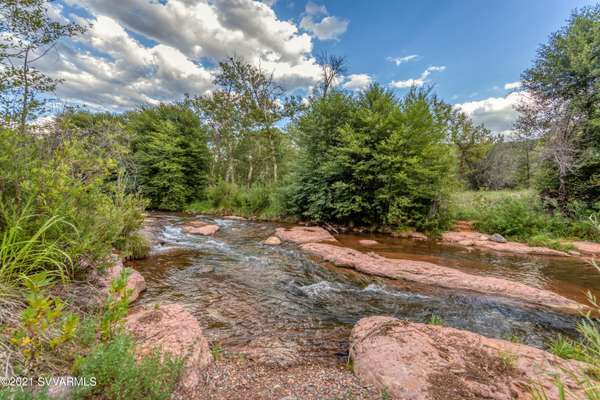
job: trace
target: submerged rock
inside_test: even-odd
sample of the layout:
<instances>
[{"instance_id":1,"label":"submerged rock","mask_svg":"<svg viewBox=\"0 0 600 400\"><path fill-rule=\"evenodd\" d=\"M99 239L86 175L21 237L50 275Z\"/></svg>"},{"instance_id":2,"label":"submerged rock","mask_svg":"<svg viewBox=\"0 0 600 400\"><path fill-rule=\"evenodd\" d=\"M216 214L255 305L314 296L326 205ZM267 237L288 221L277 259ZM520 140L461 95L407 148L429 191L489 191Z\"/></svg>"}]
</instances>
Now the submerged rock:
<instances>
[{"instance_id":1,"label":"submerged rock","mask_svg":"<svg viewBox=\"0 0 600 400\"><path fill-rule=\"evenodd\" d=\"M513 299L528 305L548 308L571 313L578 313L586 307L550 291L534 288L517 282L499 278L467 274L455 269L426 262L400 259L390 259L379 256L373 253L366 254L356 250L324 243L308 243L301 246L303 250L341 267L349 267L363 273L394 279L399 279L452 289L457 289Z\"/></svg>"},{"instance_id":2,"label":"submerged rock","mask_svg":"<svg viewBox=\"0 0 600 400\"><path fill-rule=\"evenodd\" d=\"M100 276L99 283L103 291L107 296L110 289L112 281L120 276L124 268L123 264L121 260L117 260L111 267L107 268L104 275ZM139 272L132 270L132 271L128 278L127 287L130 291L129 296L129 302L134 302L139 297L140 293L146 289L146 285L145 280Z\"/></svg>"},{"instance_id":3,"label":"submerged rock","mask_svg":"<svg viewBox=\"0 0 600 400\"><path fill-rule=\"evenodd\" d=\"M270 236L262 242L265 245L279 245L281 244L281 240L276 236Z\"/></svg>"},{"instance_id":4,"label":"submerged rock","mask_svg":"<svg viewBox=\"0 0 600 400\"><path fill-rule=\"evenodd\" d=\"M371 246L379 244L376 240L365 239L361 239L360 241L359 239L359 244L365 246Z\"/></svg>"},{"instance_id":5,"label":"submerged rock","mask_svg":"<svg viewBox=\"0 0 600 400\"><path fill-rule=\"evenodd\" d=\"M215 224L209 224L202 221L195 220L197 221L192 221L185 224L183 228L183 231L188 234L211 236L215 234L219 230L219 226Z\"/></svg>"},{"instance_id":6,"label":"submerged rock","mask_svg":"<svg viewBox=\"0 0 600 400\"><path fill-rule=\"evenodd\" d=\"M202 370L208 366L213 360L208 343L197 320L179 304L171 304L141 307L126 317L125 327L133 334L137 341L136 350L139 358L149 355L157 348L163 353L169 353L173 356L185 358L185 369L180 382L185 389L191 389L199 384Z\"/></svg>"},{"instance_id":7,"label":"submerged rock","mask_svg":"<svg viewBox=\"0 0 600 400\"><path fill-rule=\"evenodd\" d=\"M327 241L336 242L336 240L328 231L320 227L297 226L290 228L276 228L276 236L280 238L282 241L286 241L298 244Z\"/></svg>"},{"instance_id":8,"label":"submerged rock","mask_svg":"<svg viewBox=\"0 0 600 400\"><path fill-rule=\"evenodd\" d=\"M555 385L556 375L560 375L569 389L579 398L574 379L566 371L578 371L582 364L561 359L547 352L524 345L484 337L476 334L447 327L408 322L389 317L376 317L362 318L353 328L350 340L350 355L353 361L354 371L362 381L388 393L393 399L430 400L467 399L523 400L531 398L530 391L531 384L540 385L551 399L559 398Z\"/></svg>"}]
</instances>

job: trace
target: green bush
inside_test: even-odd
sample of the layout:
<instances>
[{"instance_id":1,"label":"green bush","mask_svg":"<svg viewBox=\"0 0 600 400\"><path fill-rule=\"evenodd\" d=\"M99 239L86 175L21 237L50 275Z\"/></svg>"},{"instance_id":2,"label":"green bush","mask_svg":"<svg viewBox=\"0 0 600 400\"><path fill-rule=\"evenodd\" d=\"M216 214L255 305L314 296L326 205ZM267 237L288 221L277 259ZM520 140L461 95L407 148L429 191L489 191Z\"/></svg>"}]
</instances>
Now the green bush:
<instances>
[{"instance_id":1,"label":"green bush","mask_svg":"<svg viewBox=\"0 0 600 400\"><path fill-rule=\"evenodd\" d=\"M90 399L124 400L135 399L162 400L169 399L183 370L183 360L174 358L168 354L161 354L157 351L136 362L135 347L133 339L126 335L118 335L108 342L99 344L84 358L78 359L74 367L75 374L80 377L97 380L96 386L85 386L77 388L74 399Z\"/></svg>"},{"instance_id":2,"label":"green bush","mask_svg":"<svg viewBox=\"0 0 600 400\"><path fill-rule=\"evenodd\" d=\"M497 191L493 192L466 192L454 194L451 203L453 219L466 219L475 221L475 227L483 232L490 233L498 233L511 239L527 242L531 245L549 247L561 250L571 250L573 246L563 240L568 238L594 240L600 240L600 234L594 223L597 214L592 210L586 209L575 203L571 205L573 218L567 218L557 211L551 212L551 205L543 204L539 196L531 191Z\"/></svg>"},{"instance_id":3,"label":"green bush","mask_svg":"<svg viewBox=\"0 0 600 400\"><path fill-rule=\"evenodd\" d=\"M206 140L206 133L198 118L186 106L178 104L170 105L162 104L156 107L147 107L127 115L127 127L133 138L132 147L137 182L142 192L150 201L150 207L157 209L172 210L181 210L192 201L204 198L207 181L208 161L209 155Z\"/></svg>"},{"instance_id":4,"label":"green bush","mask_svg":"<svg viewBox=\"0 0 600 400\"><path fill-rule=\"evenodd\" d=\"M289 191L288 205L291 212L302 218L318 222L333 222L347 225L409 227L427 231L439 230L447 224L444 205L454 180L455 155L446 141L448 119L440 101L426 91L412 90L403 99L397 99L394 94L375 85L357 97L335 92L310 104L308 111L289 127L300 147L300 154Z\"/></svg>"},{"instance_id":5,"label":"green bush","mask_svg":"<svg viewBox=\"0 0 600 400\"><path fill-rule=\"evenodd\" d=\"M110 255L114 247L128 249L128 242L134 233L141 225L145 201L138 196L126 192L127 183L119 160L122 155L120 150L105 149L96 142L103 142L93 135L77 131L64 132L64 128L59 125L42 137L29 136L8 130L0 131L0 232L5 254L7 245L14 250L18 244L30 249L30 254L52 253L54 257L46 257L42 262L28 263L36 266L27 271L35 272L41 269L59 271L61 276L71 277L83 267L100 263ZM73 269L64 269L65 265L72 265ZM2 268L6 268L7 263L3 261Z\"/></svg>"},{"instance_id":6,"label":"green bush","mask_svg":"<svg viewBox=\"0 0 600 400\"><path fill-rule=\"evenodd\" d=\"M280 187L260 184L255 184L249 187L234 184L223 181L219 182L207 188L207 193L206 200L194 202L187 207L186 210L192 212L223 215L229 214L266 219L284 219L287 215L284 208L282 190Z\"/></svg>"}]
</instances>

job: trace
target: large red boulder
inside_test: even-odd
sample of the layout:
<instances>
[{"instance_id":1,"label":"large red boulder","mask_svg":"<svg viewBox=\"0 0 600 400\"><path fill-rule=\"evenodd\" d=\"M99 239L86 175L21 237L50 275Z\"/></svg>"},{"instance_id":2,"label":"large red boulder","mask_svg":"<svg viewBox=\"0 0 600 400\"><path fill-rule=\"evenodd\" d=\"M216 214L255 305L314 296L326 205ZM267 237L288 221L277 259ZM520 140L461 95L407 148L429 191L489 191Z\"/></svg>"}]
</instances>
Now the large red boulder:
<instances>
[{"instance_id":1,"label":"large red boulder","mask_svg":"<svg viewBox=\"0 0 600 400\"><path fill-rule=\"evenodd\" d=\"M400 279L433 286L477 292L483 294L509 298L528 305L543 307L570 313L578 313L585 309L585 306L547 290L539 289L517 282L499 278L467 274L455 269L426 262L401 259L388 259L372 253L368 254L349 248L323 243L308 243L301 246L303 250L341 267L349 267L363 273L394 279Z\"/></svg>"},{"instance_id":2,"label":"large red boulder","mask_svg":"<svg viewBox=\"0 0 600 400\"><path fill-rule=\"evenodd\" d=\"M122 261L118 258L105 272L104 274L99 277L99 285L102 291L106 294L109 292L112 281L120 276L124 268ZM139 297L140 293L146 289L145 279L143 277L140 273L132 269L132 271L128 278L127 284L127 288L129 291L129 301L133 302Z\"/></svg>"},{"instance_id":3,"label":"large red boulder","mask_svg":"<svg viewBox=\"0 0 600 400\"><path fill-rule=\"evenodd\" d=\"M136 350L140 358L150 354L157 349L163 353L168 353L175 357L183 357L186 362L184 372L180 382L184 388L189 389L199 385L201 371L212 362L212 357L207 340L204 336L201 328L195 318L178 303L163 305L140 307L127 316L125 324L127 329L137 340Z\"/></svg>"},{"instance_id":4,"label":"large red boulder","mask_svg":"<svg viewBox=\"0 0 600 400\"><path fill-rule=\"evenodd\" d=\"M532 385L543 388L551 400L559 397L555 384L556 375L560 375L569 389L576 395L581 395L572 377L564 371L582 371L580 363L563 360L547 352L528 346L485 337L469 332L446 327L407 322L390 317L369 317L359 321L351 332L350 349L355 374L365 383L373 385L393 398L401 400L450 400L459 399L530 400Z\"/></svg>"},{"instance_id":5,"label":"large red boulder","mask_svg":"<svg viewBox=\"0 0 600 400\"><path fill-rule=\"evenodd\" d=\"M188 234L211 236L215 234L219 230L219 226L215 224L209 224L202 221L197 220L193 220L186 223L183 227L183 231Z\"/></svg>"}]
</instances>

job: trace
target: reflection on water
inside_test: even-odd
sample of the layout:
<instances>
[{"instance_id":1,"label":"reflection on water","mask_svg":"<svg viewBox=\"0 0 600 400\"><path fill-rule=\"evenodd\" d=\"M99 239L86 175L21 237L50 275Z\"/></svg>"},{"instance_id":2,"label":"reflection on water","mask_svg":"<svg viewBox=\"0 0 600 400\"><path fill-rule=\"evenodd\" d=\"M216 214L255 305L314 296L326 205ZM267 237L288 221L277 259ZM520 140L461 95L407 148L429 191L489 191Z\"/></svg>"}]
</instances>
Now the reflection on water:
<instances>
[{"instance_id":1,"label":"reflection on water","mask_svg":"<svg viewBox=\"0 0 600 400\"><path fill-rule=\"evenodd\" d=\"M155 247L152 257L131 264L146 277L148 289L141 302L181 302L198 318L210 340L235 350L271 341L295 348L301 357L333 359L347 354L348 336L352 325L360 318L371 315L390 315L414 321L425 322L434 314L440 316L446 325L498 338L518 338L528 344L543 347L548 338L560 333L574 335L575 318L530 309L489 297L414 285L366 276L350 270L320 265L291 245L265 246L260 242L273 233L275 224L216 219L212 220L222 228L212 237L188 235L182 232L181 225L186 217L167 214L156 214L154 224L161 243ZM471 272L507 277L539 287L550 287L570 297L580 298L585 289L600 285L592 270L582 263L564 259L529 259L495 256L488 253L469 252L428 242L417 242L380 236L375 238L382 244L368 249L386 256L425 260ZM359 248L357 235L340 235L339 240L346 245Z\"/></svg>"}]
</instances>

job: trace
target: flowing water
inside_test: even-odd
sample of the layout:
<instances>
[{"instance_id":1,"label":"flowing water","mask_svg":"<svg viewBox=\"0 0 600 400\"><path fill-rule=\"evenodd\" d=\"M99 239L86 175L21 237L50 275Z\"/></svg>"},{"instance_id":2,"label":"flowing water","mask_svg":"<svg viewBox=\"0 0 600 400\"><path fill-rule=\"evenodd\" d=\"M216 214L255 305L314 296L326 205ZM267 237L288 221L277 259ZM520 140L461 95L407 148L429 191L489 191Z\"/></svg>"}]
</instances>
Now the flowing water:
<instances>
[{"instance_id":1,"label":"flowing water","mask_svg":"<svg viewBox=\"0 0 600 400\"><path fill-rule=\"evenodd\" d=\"M445 325L476 332L490 337L515 339L539 347L544 347L549 339L559 334L574 336L577 318L528 308L516 303L486 296L439 289L377 278L316 262L292 245L266 246L260 242L273 233L277 224L199 217L204 221L219 224L220 230L212 237L189 235L182 232L182 224L191 217L169 214L153 214L152 225L159 241L149 258L131 263L145 277L148 288L140 300L147 303L180 301L197 317L210 341L231 350L264 349L268 351L293 351L294 357L315 361L338 361L347 355L348 337L353 324L362 317L373 315L389 315L413 321L426 322L434 315L441 317ZM365 251L374 251L387 257L423 260L460 269L469 273L499 276L556 291L568 297L583 301L587 289L600 288L600 275L584 262L563 258L536 258L510 257L440 245L434 242L397 239L386 236L370 236L381 243L369 249L359 246L358 240L365 236L345 234L337 236L342 244Z\"/></svg>"}]
</instances>

